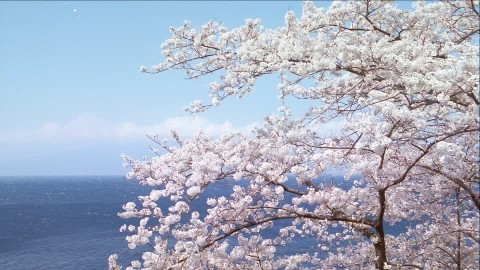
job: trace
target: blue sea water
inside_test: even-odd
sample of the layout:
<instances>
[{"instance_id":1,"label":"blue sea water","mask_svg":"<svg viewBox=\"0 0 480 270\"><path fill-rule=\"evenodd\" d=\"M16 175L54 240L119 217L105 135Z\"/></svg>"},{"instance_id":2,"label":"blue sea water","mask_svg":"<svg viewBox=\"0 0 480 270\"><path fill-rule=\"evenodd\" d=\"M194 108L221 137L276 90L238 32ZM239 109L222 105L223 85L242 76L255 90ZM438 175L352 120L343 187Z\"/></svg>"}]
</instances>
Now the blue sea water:
<instances>
[{"instance_id":1,"label":"blue sea water","mask_svg":"<svg viewBox=\"0 0 480 270\"><path fill-rule=\"evenodd\" d=\"M27 176L25 177L0 177L0 269L16 270L31 269L39 270L48 269L78 270L87 269L91 270L108 268L107 258L111 254L118 253L120 264L127 265L132 259L141 257L141 250L129 250L125 238L126 234L119 232L119 227L125 223L130 224L129 221L122 220L117 215L123 204L129 201L137 201L137 196L147 194L149 188L140 186L133 181L125 179L121 176L67 176L41 177ZM295 243L289 243L288 247L277 247L277 254L281 256L293 251L298 252L312 252L315 248L316 243L310 239L303 239ZM202 196L204 201L209 197L226 195L231 187L220 184L206 191ZM191 206L193 210L205 215L205 209L200 204ZM267 236L278 233L278 228L273 228L264 232ZM236 239L230 239L232 245Z\"/></svg>"},{"instance_id":2,"label":"blue sea water","mask_svg":"<svg viewBox=\"0 0 480 270\"><path fill-rule=\"evenodd\" d=\"M118 232L122 224L131 222L120 219L117 215L123 204L129 201L137 201L137 196L147 194L149 189L121 176L77 176L29 177L0 177L0 269L17 270L30 269L41 270L46 269L83 270L108 269L107 257L111 254L118 253L120 264L127 265L132 259L141 257L141 249L129 250L124 239L126 234ZM308 238L296 238L286 246L277 248L277 255L282 256L293 252L298 253L319 251L316 240ZM205 214L201 202L210 197L226 196L231 186L219 184L207 189L196 204L191 206L192 210ZM269 238L278 233L279 226L290 224L291 221L283 221L261 234ZM395 227L387 226L389 231L396 235L404 226ZM234 244L235 240L231 238L230 243Z\"/></svg>"},{"instance_id":3,"label":"blue sea water","mask_svg":"<svg viewBox=\"0 0 480 270\"><path fill-rule=\"evenodd\" d=\"M107 257L112 253L125 254L133 254L128 248L124 239L125 235L119 232L118 228L126 222L115 215L121 210L123 203L133 200L147 189L119 176L108 176L94 177L90 176L66 177L30 177L0 177L0 269L16 270L31 269L39 270L46 269L70 269L74 270L89 269L108 269Z\"/></svg>"}]
</instances>

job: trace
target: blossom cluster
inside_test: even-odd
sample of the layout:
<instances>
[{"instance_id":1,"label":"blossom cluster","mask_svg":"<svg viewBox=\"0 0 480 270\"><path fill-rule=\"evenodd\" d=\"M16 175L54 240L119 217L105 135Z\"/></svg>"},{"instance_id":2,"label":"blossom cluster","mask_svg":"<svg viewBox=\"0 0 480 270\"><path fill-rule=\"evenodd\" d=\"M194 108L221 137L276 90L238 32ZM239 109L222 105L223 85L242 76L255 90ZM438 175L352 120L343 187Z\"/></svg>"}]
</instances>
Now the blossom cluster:
<instances>
[{"instance_id":1,"label":"blossom cluster","mask_svg":"<svg viewBox=\"0 0 480 270\"><path fill-rule=\"evenodd\" d=\"M201 132L183 142L175 133L176 145L161 143L164 153L149 160L136 161L126 157L126 163L132 169L128 177L153 188L150 193L124 205L121 218L139 218L138 225L125 225L120 229L130 233L127 239L130 249L148 243L153 248L131 264L129 269L295 269L299 268L346 269L437 269L450 268L475 269L479 267L479 169L477 160L479 140L478 47L479 20L478 4L473 1L446 1L430 3L416 2L412 11L400 10L390 1L334 1L328 10L318 8L311 2L305 2L301 18L289 11L285 16L285 26L267 30L259 19L247 20L244 26L229 30L219 23L212 21L194 30L187 20L182 27L169 29L173 36L162 44L164 61L150 69L142 66L141 72L155 73L175 69L184 69L190 78L219 73L221 78L209 84L211 102L194 101L189 110L197 113L219 104L226 98L252 93L257 79L268 74L279 75L278 96L282 101L281 115L271 115L249 134L232 133L212 139ZM278 257L277 250L299 237L312 239L316 246L310 252L294 252ZM289 97L310 101L301 116L293 117L288 108ZM344 173L344 180L327 183L319 180L331 168ZM332 122L341 124L337 130L323 130ZM110 269L115 269L117 257L112 255L109 260ZM395 234L389 231L389 226L400 228ZM194 209L199 202L205 209ZM210 192L221 186L221 192Z\"/></svg>"}]
</instances>

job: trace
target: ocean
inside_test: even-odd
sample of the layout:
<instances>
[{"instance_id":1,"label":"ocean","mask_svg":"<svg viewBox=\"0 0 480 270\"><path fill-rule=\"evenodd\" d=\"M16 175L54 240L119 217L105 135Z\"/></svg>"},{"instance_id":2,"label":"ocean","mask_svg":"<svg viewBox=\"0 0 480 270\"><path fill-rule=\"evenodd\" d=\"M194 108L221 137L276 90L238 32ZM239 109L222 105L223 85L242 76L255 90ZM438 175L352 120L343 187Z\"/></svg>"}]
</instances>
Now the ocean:
<instances>
[{"instance_id":1,"label":"ocean","mask_svg":"<svg viewBox=\"0 0 480 270\"><path fill-rule=\"evenodd\" d=\"M36 269L34 270L51 269L79 270L84 269L108 269L107 259L110 254L116 253L125 259L133 253L128 248L124 239L126 235L118 231L119 227L126 222L117 216L125 202L136 199L138 195L144 194L148 188L140 186L133 181L124 179L120 176L75 176L35 177L0 177L0 269L13 270Z\"/></svg>"},{"instance_id":2,"label":"ocean","mask_svg":"<svg viewBox=\"0 0 480 270\"><path fill-rule=\"evenodd\" d=\"M121 224L136 224L137 220L124 220L118 217L117 213L122 211L122 205L129 201L137 201L137 196L148 194L150 188L138 185L135 181L125 179L121 176L45 176L39 177L28 176L24 177L0 177L0 269L11 270L45 270L43 269L80 270L85 269L92 270L108 268L107 258L114 253L119 255L119 263L127 266L132 259L140 258L143 249L129 250L125 238L127 234L118 232ZM277 247L277 256L287 255L292 253L315 252L322 253L317 246L317 242L311 238L298 238L283 247ZM227 195L229 188L222 184L210 187L199 199L200 203L191 206L192 210L199 211L202 216L206 212L201 203L209 197ZM278 233L280 223L266 231L262 232L262 236L272 237ZM386 226L387 231L396 234L405 229L404 225L397 227ZM236 239L231 239L229 243L234 244ZM286 225L290 221L281 221ZM160 200L160 205L167 202Z\"/></svg>"},{"instance_id":3,"label":"ocean","mask_svg":"<svg viewBox=\"0 0 480 270\"><path fill-rule=\"evenodd\" d=\"M87 269L91 270L108 268L107 260L109 255L115 253L119 255L119 262L126 266L133 259L141 257L141 249L129 250L125 238L127 234L118 232L121 225L130 221L118 218L117 213L122 211L122 205L129 201L137 201L137 196L147 194L150 188L138 185L135 181L125 179L121 176L42 176L8 177L2 176L0 180L0 269L17 270L31 269L40 270L47 269L78 270ZM287 247L277 247L277 255L286 255L293 250L308 252L316 251L315 242L310 239L303 239L295 243L289 243ZM218 185L202 194L203 200L214 195L227 195L224 185ZM205 210L201 205L191 205L192 209L204 214ZM267 236L274 231L266 231ZM269 229L278 232L278 228ZM236 239L231 240L232 245Z\"/></svg>"}]
</instances>

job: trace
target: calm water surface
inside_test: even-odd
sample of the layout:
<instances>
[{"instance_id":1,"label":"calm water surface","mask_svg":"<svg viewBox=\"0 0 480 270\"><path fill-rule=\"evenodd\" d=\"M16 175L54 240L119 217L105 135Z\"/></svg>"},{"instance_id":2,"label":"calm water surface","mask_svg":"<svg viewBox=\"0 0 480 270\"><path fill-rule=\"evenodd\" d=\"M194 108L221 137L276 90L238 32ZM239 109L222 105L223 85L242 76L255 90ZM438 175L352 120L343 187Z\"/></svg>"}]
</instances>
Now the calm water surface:
<instances>
[{"instance_id":1,"label":"calm water surface","mask_svg":"<svg viewBox=\"0 0 480 270\"><path fill-rule=\"evenodd\" d=\"M149 188L140 186L133 181L127 180L120 176L83 176L73 177L58 176L54 177L0 177L0 269L16 270L31 269L40 270L47 269L78 270L87 269L91 270L108 268L107 259L109 255L115 253L119 255L119 262L126 266L132 259L140 257L141 250L129 250L124 239L126 235L117 231L121 225L129 222L119 218L116 214L122 211L121 207L125 202L132 201L138 202L137 197L148 193ZM286 247L277 247L277 255L285 255L290 253L319 251L316 241L309 238L301 238L289 243ZM202 216L206 212L201 202L210 197L227 195L231 185L211 186L199 199L200 203L191 205L192 211L199 211ZM278 224L272 228L261 234L270 238L277 234L282 224ZM397 232L399 228L388 227L388 231ZM234 244L236 239L231 239L229 243ZM159 201L160 206L166 202ZM282 222L286 225L291 221Z\"/></svg>"},{"instance_id":2,"label":"calm water surface","mask_svg":"<svg viewBox=\"0 0 480 270\"><path fill-rule=\"evenodd\" d=\"M124 239L125 235L119 232L118 228L125 222L115 215L122 210L121 205L145 192L145 188L137 185L133 182L124 179L120 176L83 177L0 177L0 269L14 270L19 269L108 269L107 258L111 253L130 254Z\"/></svg>"}]
</instances>

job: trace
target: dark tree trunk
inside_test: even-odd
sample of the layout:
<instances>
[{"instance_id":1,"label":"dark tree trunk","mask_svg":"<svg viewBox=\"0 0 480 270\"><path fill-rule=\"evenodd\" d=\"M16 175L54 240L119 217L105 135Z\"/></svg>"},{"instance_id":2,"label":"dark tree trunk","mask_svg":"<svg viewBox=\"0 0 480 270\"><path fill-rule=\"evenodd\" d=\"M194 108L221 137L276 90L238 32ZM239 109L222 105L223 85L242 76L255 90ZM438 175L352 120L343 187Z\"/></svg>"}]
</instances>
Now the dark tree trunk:
<instances>
[{"instance_id":1,"label":"dark tree trunk","mask_svg":"<svg viewBox=\"0 0 480 270\"><path fill-rule=\"evenodd\" d=\"M375 222L375 226L377 241L374 245L376 258L377 257L375 265L377 269L384 270L387 262L387 258L385 240L384 226L383 221L386 204L385 188L378 191L379 197L379 204L380 206L376 221Z\"/></svg>"}]
</instances>

